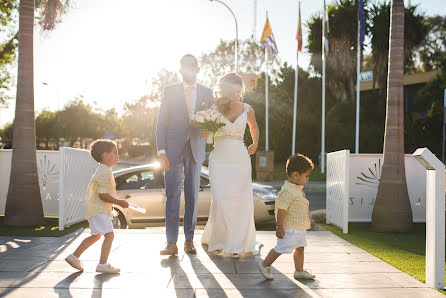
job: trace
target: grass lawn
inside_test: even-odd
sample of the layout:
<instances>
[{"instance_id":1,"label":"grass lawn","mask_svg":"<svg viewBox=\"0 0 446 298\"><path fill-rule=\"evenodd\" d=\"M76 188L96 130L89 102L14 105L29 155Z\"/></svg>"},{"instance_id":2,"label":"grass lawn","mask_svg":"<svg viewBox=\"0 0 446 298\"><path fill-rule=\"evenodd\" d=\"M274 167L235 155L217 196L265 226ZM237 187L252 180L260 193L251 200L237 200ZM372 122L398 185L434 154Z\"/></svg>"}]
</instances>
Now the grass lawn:
<instances>
[{"instance_id":1,"label":"grass lawn","mask_svg":"<svg viewBox=\"0 0 446 298\"><path fill-rule=\"evenodd\" d=\"M332 225L320 224L323 228L332 232L342 238L363 249L398 269L405 272L420 281L425 283L425 242L426 238L425 229L425 224L414 224L414 230L409 233L379 233L370 231L370 223L349 223L349 234L343 234L342 230ZM446 291L439 291L445 295Z\"/></svg>"},{"instance_id":2,"label":"grass lawn","mask_svg":"<svg viewBox=\"0 0 446 298\"><path fill-rule=\"evenodd\" d=\"M286 163L275 163L274 167L273 180L276 181L283 181L287 179L286 168ZM322 174L319 167L315 167L311 174L310 179L310 181L325 181L326 179L326 173Z\"/></svg>"},{"instance_id":3,"label":"grass lawn","mask_svg":"<svg viewBox=\"0 0 446 298\"><path fill-rule=\"evenodd\" d=\"M78 230L82 228L88 228L88 221L83 221L79 223L67 226L66 225L64 231L59 231L58 222L58 218L45 218L44 225L40 226L22 227L11 227L4 224L4 216L0 216L0 236L24 236L47 237L56 237L65 235Z\"/></svg>"}]
</instances>

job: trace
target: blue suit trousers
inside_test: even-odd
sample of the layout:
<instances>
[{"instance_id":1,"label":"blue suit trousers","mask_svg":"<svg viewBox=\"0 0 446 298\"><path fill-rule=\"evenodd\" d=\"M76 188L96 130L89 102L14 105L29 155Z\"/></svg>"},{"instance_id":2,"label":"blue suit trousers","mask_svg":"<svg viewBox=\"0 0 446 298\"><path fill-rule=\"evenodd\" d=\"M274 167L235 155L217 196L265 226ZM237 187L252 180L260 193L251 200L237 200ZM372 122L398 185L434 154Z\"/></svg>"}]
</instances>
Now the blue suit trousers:
<instances>
[{"instance_id":1,"label":"blue suit trousers","mask_svg":"<svg viewBox=\"0 0 446 298\"><path fill-rule=\"evenodd\" d=\"M180 203L181 198L183 173L184 173L184 197L185 203L183 220L185 239L191 241L193 240L194 232L197 219L198 197L200 181L201 168L201 164L197 164L193 156L190 141L187 141L180 157L176 161L171 161L170 170L165 172L166 198L165 214L166 222L166 236L168 242L176 243L178 238Z\"/></svg>"}]
</instances>

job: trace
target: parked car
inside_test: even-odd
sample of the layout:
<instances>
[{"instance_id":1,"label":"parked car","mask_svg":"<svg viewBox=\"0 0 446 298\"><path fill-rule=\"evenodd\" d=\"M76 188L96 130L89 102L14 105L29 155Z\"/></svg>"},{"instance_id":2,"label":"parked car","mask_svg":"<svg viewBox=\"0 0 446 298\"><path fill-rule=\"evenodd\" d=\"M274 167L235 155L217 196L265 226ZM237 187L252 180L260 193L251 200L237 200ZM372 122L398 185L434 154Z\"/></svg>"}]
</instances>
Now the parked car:
<instances>
[{"instance_id":1,"label":"parked car","mask_svg":"<svg viewBox=\"0 0 446 298\"><path fill-rule=\"evenodd\" d=\"M165 221L165 204L166 198L163 171L158 164L148 164L115 171L113 173L116 183L117 195L131 203L144 208L148 211L144 215L129 208L125 209L119 206L114 205L113 220L113 224L115 228L141 228L161 223ZM253 183L254 205L254 218L257 223L262 222L270 221L274 219L274 209L277 190L273 187L256 183ZM201 171L200 188L198 199L197 221L206 221L209 215L211 200L211 194L208 170L203 167ZM182 220L184 211L184 193L182 192L180 207L180 220Z\"/></svg>"}]
</instances>

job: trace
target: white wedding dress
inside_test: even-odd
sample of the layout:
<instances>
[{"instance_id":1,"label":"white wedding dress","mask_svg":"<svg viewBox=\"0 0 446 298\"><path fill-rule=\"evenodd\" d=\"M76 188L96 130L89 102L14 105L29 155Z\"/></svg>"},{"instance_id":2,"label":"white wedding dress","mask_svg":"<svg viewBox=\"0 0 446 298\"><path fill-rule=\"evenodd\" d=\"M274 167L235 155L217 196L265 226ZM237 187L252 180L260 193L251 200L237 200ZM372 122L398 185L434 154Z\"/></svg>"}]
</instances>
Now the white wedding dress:
<instances>
[{"instance_id":1,"label":"white wedding dress","mask_svg":"<svg viewBox=\"0 0 446 298\"><path fill-rule=\"evenodd\" d=\"M251 161L243 140L247 122L247 114L250 106L244 103L244 111L233 123L222 116L224 126L219 129L216 135L214 149L210 155L209 166L209 171L212 199L209 217L202 238L202 243L208 245L208 251L223 249L225 253L238 253L249 252L256 253L256 233L254 219L254 212Z\"/></svg>"}]
</instances>

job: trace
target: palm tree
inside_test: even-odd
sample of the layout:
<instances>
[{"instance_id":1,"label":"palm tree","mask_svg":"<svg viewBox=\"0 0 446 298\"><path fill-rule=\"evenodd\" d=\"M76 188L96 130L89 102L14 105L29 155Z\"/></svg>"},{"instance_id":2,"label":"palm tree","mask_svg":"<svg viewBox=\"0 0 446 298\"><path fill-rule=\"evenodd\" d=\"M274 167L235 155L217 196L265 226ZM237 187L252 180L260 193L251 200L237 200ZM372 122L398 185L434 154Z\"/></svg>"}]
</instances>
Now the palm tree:
<instances>
[{"instance_id":1,"label":"palm tree","mask_svg":"<svg viewBox=\"0 0 446 298\"><path fill-rule=\"evenodd\" d=\"M34 0L20 0L19 9L19 29L18 38L19 42L18 49L18 74L15 117L13 131L13 147L10 180L5 210L5 222L11 226L29 226L42 224L44 219L37 169L34 102L33 51L34 13L35 8ZM43 10L41 21L43 30L52 30L58 18L68 8L68 0L63 4L58 0L42 0Z\"/></svg>"},{"instance_id":2,"label":"palm tree","mask_svg":"<svg viewBox=\"0 0 446 298\"><path fill-rule=\"evenodd\" d=\"M389 45L388 81L387 88L387 101L386 120L384 141L382 173L379 184L377 196L372 215L372 230L380 232L406 232L410 230L413 222L412 213L407 187L405 174L404 153L404 91L403 87L404 65L404 0L392 0Z\"/></svg>"}]
</instances>

